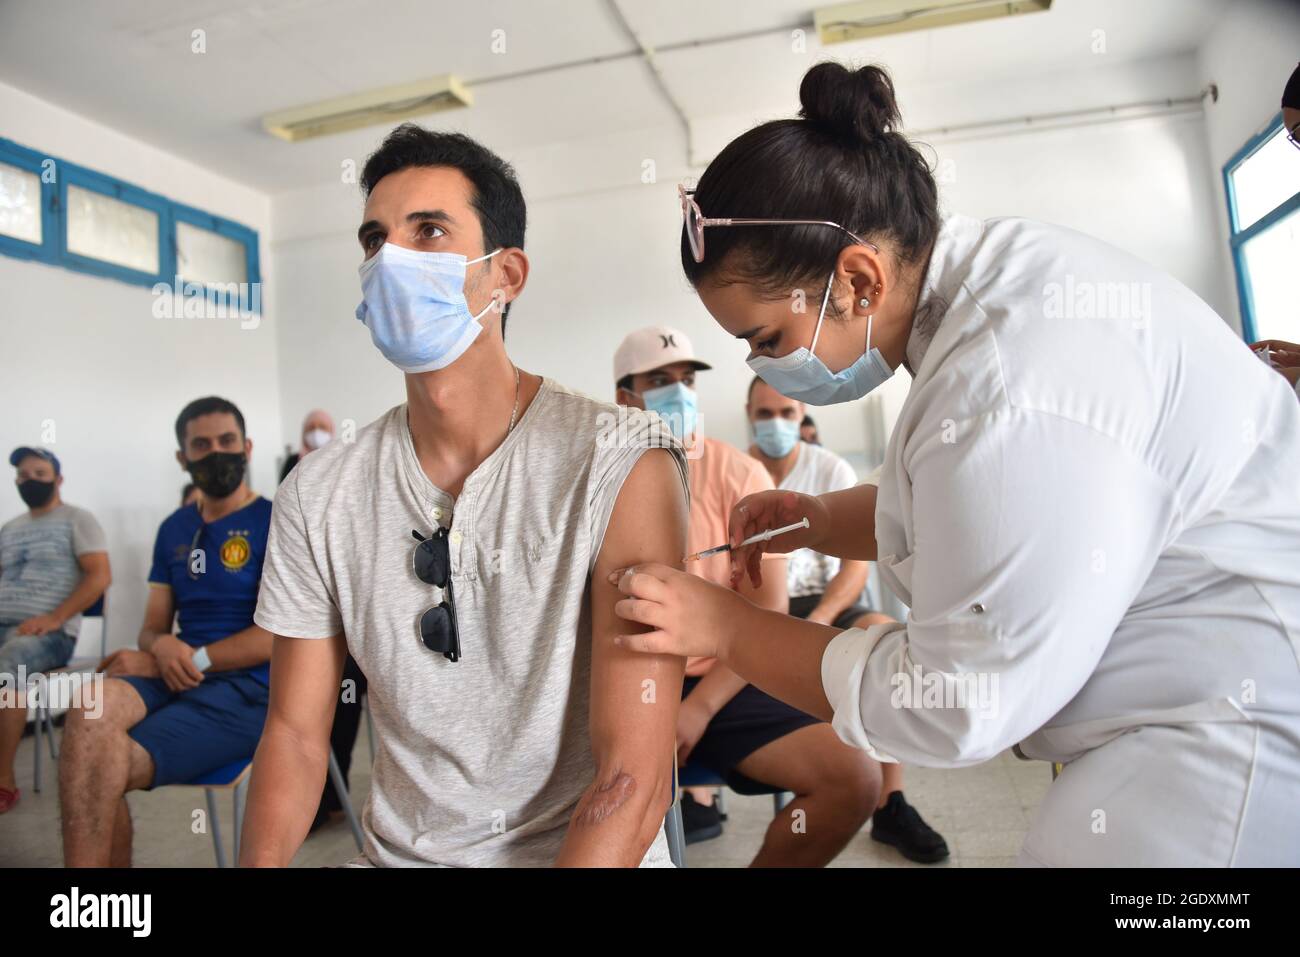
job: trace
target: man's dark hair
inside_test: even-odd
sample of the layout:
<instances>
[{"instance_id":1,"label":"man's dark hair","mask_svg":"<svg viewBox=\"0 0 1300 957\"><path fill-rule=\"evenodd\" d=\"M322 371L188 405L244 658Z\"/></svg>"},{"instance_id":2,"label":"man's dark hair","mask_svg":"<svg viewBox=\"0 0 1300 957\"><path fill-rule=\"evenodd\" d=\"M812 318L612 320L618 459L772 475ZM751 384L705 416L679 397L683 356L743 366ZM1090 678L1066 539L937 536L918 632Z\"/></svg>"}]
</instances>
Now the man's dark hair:
<instances>
[{"instance_id":1,"label":"man's dark hair","mask_svg":"<svg viewBox=\"0 0 1300 957\"><path fill-rule=\"evenodd\" d=\"M229 413L234 417L238 425L241 437L246 438L245 420L240 411L234 404L220 397L210 396L192 401L182 410L175 423L175 433L181 452L185 451L185 434L187 423L199 417L214 413Z\"/></svg>"},{"instance_id":2,"label":"man's dark hair","mask_svg":"<svg viewBox=\"0 0 1300 957\"><path fill-rule=\"evenodd\" d=\"M486 254L498 248L523 248L526 228L526 204L513 167L482 145L464 134L428 130L410 122L395 127L366 162L361 177L362 194L368 196L383 177L410 167L447 167L459 170L473 184L471 203L479 217ZM502 311L502 329L503 337L510 304L506 304Z\"/></svg>"},{"instance_id":3,"label":"man's dark hair","mask_svg":"<svg viewBox=\"0 0 1300 957\"><path fill-rule=\"evenodd\" d=\"M806 414L800 424L800 428L807 427L811 427L816 428L816 424L812 417Z\"/></svg>"},{"instance_id":4,"label":"man's dark hair","mask_svg":"<svg viewBox=\"0 0 1300 957\"><path fill-rule=\"evenodd\" d=\"M634 390L632 388L634 381L634 376L630 374L623 377L617 381L616 386L619 389L623 389L630 392Z\"/></svg>"}]
</instances>

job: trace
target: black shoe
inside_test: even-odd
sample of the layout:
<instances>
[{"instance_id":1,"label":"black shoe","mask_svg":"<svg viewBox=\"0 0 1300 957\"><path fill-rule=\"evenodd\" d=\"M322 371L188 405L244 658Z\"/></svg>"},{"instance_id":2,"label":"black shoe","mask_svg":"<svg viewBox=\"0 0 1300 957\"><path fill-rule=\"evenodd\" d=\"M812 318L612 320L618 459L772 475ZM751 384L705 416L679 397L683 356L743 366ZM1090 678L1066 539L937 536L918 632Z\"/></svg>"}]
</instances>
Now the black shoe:
<instances>
[{"instance_id":1,"label":"black shoe","mask_svg":"<svg viewBox=\"0 0 1300 957\"><path fill-rule=\"evenodd\" d=\"M683 825L684 843L688 845L716 838L723 834L722 819L715 804L707 806L697 803L689 792L683 792L681 798L681 810Z\"/></svg>"},{"instance_id":2,"label":"black shoe","mask_svg":"<svg viewBox=\"0 0 1300 957\"><path fill-rule=\"evenodd\" d=\"M873 814L871 835L872 839L895 847L909 860L920 863L933 863L941 861L949 856L949 850L944 839L923 820L918 812L905 799L901 790L890 794L884 807L877 810Z\"/></svg>"}]
</instances>

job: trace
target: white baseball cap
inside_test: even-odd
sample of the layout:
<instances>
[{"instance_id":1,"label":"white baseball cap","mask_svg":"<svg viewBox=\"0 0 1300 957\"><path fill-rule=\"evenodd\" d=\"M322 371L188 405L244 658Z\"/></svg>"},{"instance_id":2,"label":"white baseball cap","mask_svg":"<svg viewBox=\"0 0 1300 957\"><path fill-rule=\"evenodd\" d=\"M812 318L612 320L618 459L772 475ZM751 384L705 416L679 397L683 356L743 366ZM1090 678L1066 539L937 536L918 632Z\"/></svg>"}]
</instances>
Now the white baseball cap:
<instances>
[{"instance_id":1,"label":"white baseball cap","mask_svg":"<svg viewBox=\"0 0 1300 957\"><path fill-rule=\"evenodd\" d=\"M711 366L696 358L692 343L683 331L664 326L651 326L634 331L625 338L616 351L614 357L614 382L618 382L627 376L651 371L677 362L690 362L697 370L709 370Z\"/></svg>"}]
</instances>

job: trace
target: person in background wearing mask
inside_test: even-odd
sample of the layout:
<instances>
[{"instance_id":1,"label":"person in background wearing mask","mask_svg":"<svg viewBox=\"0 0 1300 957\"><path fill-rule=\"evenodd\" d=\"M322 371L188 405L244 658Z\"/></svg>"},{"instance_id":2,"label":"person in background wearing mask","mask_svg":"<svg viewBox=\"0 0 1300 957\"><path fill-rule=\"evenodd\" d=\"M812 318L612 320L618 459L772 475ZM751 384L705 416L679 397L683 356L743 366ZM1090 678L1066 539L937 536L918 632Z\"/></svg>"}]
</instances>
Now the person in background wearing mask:
<instances>
[{"instance_id":1,"label":"person in background wearing mask","mask_svg":"<svg viewBox=\"0 0 1300 957\"><path fill-rule=\"evenodd\" d=\"M749 453L764 466L777 488L814 496L850 488L858 484L853 468L842 458L826 448L799 440L802 423L808 421L803 403L783 396L756 375L751 382L745 410L755 439ZM868 562L839 559L805 547L789 553L787 580L789 615L841 629L862 628L893 621L860 603L869 573ZM921 863L935 863L950 856L946 842L903 797L902 764L881 761L882 790L872 821L872 839L896 847L906 858Z\"/></svg>"},{"instance_id":2,"label":"person in background wearing mask","mask_svg":"<svg viewBox=\"0 0 1300 957\"><path fill-rule=\"evenodd\" d=\"M713 658L689 657L677 729L678 765L695 762L718 774L738 793L763 793L763 785L793 792L796 798L772 820L753 866L822 866L830 862L860 829L875 804L880 784L879 767L860 752L842 743L830 726L762 692ZM695 372L711 368L697 358L686 334L670 327L648 327L630 333L615 352L614 373L619 403L657 413L690 451L690 516L687 555L726 542L728 516L744 496L774 488L764 468L740 451L699 429L695 384ZM683 831L689 843L721 834L721 819L708 788L691 788L682 798ZM742 581L735 590L755 606L786 612L785 558L773 555L760 588ZM686 570L716 584L730 586L730 562L723 553L689 563ZM792 825L800 813L817 824L804 833Z\"/></svg>"},{"instance_id":3,"label":"person in background wearing mask","mask_svg":"<svg viewBox=\"0 0 1300 957\"><path fill-rule=\"evenodd\" d=\"M202 493L201 502L178 509L162 523L155 542L145 618L136 649L114 651L99 666L106 673L101 716L91 720L80 707L69 710L59 771L65 865L70 866L130 866L133 831L125 792L187 781L254 753L265 718L268 693L271 636L252 622L267 544L272 504L249 489L246 476L251 446L239 408L223 398L209 397L190 402L176 419L177 459Z\"/></svg>"},{"instance_id":4,"label":"person in background wearing mask","mask_svg":"<svg viewBox=\"0 0 1300 957\"><path fill-rule=\"evenodd\" d=\"M325 410L315 409L308 413L302 424L300 448L285 459L279 479L282 483L289 473L300 460L311 452L323 447L334 438L335 430L333 419Z\"/></svg>"},{"instance_id":5,"label":"person in background wearing mask","mask_svg":"<svg viewBox=\"0 0 1300 957\"><path fill-rule=\"evenodd\" d=\"M272 702L252 773L240 865L287 866L306 834L326 775L330 727L349 650L366 675L377 746L363 827L364 850L353 866L671 866L663 825L672 783L672 748L682 671L680 658L644 659L615 649L617 591L607 576L630 556L651 554L679 568L686 542L686 461L680 445L664 429L617 430L618 410L516 367L504 346L504 325L529 276L524 195L510 165L470 137L403 124L390 133L362 170L358 327L404 379L406 399L348 442L334 442L300 461L275 498L271 549L255 620L274 634Z\"/></svg>"},{"instance_id":6,"label":"person in background wearing mask","mask_svg":"<svg viewBox=\"0 0 1300 957\"><path fill-rule=\"evenodd\" d=\"M15 697L0 703L0 814L9 811L21 798L14 771L14 759L27 722L25 686L33 675L65 665L75 648L81 613L103 595L112 580L105 536L99 523L89 511L63 502L59 491L63 481L59 459L45 448L19 447L8 458L15 469L17 492L29 510L0 526L0 681L13 690Z\"/></svg>"},{"instance_id":7,"label":"person in background wearing mask","mask_svg":"<svg viewBox=\"0 0 1300 957\"><path fill-rule=\"evenodd\" d=\"M813 418L809 415L805 415L799 425L799 436L802 441L812 445L820 445L818 428Z\"/></svg>"}]
</instances>

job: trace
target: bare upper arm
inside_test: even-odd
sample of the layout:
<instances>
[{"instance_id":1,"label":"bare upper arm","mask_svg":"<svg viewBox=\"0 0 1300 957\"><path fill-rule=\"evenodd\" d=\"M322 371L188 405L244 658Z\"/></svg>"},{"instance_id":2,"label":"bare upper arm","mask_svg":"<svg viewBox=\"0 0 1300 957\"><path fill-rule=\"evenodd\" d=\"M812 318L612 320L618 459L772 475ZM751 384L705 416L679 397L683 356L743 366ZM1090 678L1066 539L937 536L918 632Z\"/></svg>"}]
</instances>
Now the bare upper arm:
<instances>
[{"instance_id":1,"label":"bare upper arm","mask_svg":"<svg viewBox=\"0 0 1300 957\"><path fill-rule=\"evenodd\" d=\"M649 766L671 763L684 662L679 656L645 655L618 648L612 640L618 634L647 628L617 617L613 607L623 595L607 579L610 572L633 564L655 562L680 567L685 550L688 515L686 493L678 467L667 450L653 448L643 454L625 480L614 506L592 577L592 635L591 738L597 763L612 760L622 765L639 762Z\"/></svg>"},{"instance_id":2,"label":"bare upper arm","mask_svg":"<svg viewBox=\"0 0 1300 957\"><path fill-rule=\"evenodd\" d=\"M111 578L109 557L107 551L95 551L83 553L77 556L78 563L84 575L101 574L107 577Z\"/></svg>"},{"instance_id":3,"label":"bare upper arm","mask_svg":"<svg viewBox=\"0 0 1300 957\"><path fill-rule=\"evenodd\" d=\"M268 728L273 724L305 740L327 740L333 720L347 648L342 634L327 638L311 639L274 636L271 657L271 692L267 718Z\"/></svg>"}]
</instances>

